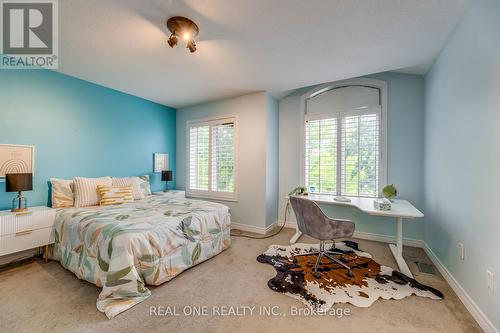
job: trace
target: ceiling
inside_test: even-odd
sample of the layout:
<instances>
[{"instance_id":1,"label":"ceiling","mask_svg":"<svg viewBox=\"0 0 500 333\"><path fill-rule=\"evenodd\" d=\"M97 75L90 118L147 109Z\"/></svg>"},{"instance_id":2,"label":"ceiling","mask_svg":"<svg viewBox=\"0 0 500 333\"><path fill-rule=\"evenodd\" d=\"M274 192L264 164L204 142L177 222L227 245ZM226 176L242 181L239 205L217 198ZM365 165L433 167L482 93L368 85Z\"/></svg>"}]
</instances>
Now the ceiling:
<instances>
[{"instance_id":1,"label":"ceiling","mask_svg":"<svg viewBox=\"0 0 500 333\"><path fill-rule=\"evenodd\" d=\"M66 74L176 108L212 100L258 91L281 92L306 86L379 72L407 68L410 73L425 73L468 7L469 0L219 0L66 0L59 2L59 71ZM201 31L197 41L198 51L192 55L182 44L172 49L165 43L169 34L165 26L166 18L177 15L187 16L198 24Z\"/></svg>"}]
</instances>

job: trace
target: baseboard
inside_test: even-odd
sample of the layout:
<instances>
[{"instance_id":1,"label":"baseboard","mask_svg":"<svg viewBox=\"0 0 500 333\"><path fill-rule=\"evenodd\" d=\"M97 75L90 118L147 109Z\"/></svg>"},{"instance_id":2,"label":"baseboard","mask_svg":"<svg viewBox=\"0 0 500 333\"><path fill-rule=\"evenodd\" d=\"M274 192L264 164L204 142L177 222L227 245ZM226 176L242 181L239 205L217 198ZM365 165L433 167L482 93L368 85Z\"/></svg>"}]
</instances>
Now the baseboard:
<instances>
[{"instance_id":1,"label":"baseboard","mask_svg":"<svg viewBox=\"0 0 500 333\"><path fill-rule=\"evenodd\" d=\"M384 235L366 232L355 231L353 237L365 240L369 240L374 241L385 243L396 243L396 237L394 236ZM409 238L403 238L403 244L407 246L423 248L423 241L421 240Z\"/></svg>"},{"instance_id":2,"label":"baseboard","mask_svg":"<svg viewBox=\"0 0 500 333\"><path fill-rule=\"evenodd\" d=\"M286 228L290 228L295 229L296 227L296 222L294 221L287 221L284 227ZM282 226L284 221L282 220L278 220L272 225L277 225L281 227Z\"/></svg>"},{"instance_id":3,"label":"baseboard","mask_svg":"<svg viewBox=\"0 0 500 333\"><path fill-rule=\"evenodd\" d=\"M259 234L265 234L269 232L274 227L275 223L274 223L267 227L261 227L244 224L231 222L231 229L236 229L241 231L254 233Z\"/></svg>"},{"instance_id":4,"label":"baseboard","mask_svg":"<svg viewBox=\"0 0 500 333\"><path fill-rule=\"evenodd\" d=\"M444 265L437 256L424 241L423 244L423 248L427 255L450 286L460 299L467 309L477 322L484 332L489 333L499 333L499 331L482 311L479 307Z\"/></svg>"},{"instance_id":5,"label":"baseboard","mask_svg":"<svg viewBox=\"0 0 500 333\"><path fill-rule=\"evenodd\" d=\"M372 233L355 231L353 237L354 238L374 241L386 243L395 243L396 241L395 236L391 236ZM403 238L403 244L407 246L418 247L423 248L423 241L417 239L407 238ZM285 227L296 229L296 221L288 221L285 223ZM280 226L283 224L283 220L275 222Z\"/></svg>"}]
</instances>

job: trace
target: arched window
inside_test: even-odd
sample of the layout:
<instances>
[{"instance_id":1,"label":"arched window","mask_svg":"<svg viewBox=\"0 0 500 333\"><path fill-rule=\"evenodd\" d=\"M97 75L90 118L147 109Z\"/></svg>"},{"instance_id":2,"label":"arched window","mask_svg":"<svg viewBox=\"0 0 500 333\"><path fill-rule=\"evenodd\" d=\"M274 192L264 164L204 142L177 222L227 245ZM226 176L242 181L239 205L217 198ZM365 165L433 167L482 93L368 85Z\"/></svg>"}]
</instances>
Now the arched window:
<instances>
[{"instance_id":1,"label":"arched window","mask_svg":"<svg viewBox=\"0 0 500 333\"><path fill-rule=\"evenodd\" d=\"M386 85L382 81L367 79L358 79L339 82L331 85L322 86L304 95L302 99L304 123L302 165L302 181L311 193L348 196L376 197L385 181L386 167L385 144L386 132Z\"/></svg>"}]
</instances>

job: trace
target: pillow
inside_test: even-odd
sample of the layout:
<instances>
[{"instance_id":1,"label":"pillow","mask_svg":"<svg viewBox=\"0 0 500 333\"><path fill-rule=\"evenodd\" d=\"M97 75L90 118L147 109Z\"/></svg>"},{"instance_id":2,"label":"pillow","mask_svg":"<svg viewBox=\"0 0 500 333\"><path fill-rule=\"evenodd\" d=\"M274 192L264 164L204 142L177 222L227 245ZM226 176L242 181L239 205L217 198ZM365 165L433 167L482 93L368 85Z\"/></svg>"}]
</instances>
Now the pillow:
<instances>
[{"instance_id":1,"label":"pillow","mask_svg":"<svg viewBox=\"0 0 500 333\"><path fill-rule=\"evenodd\" d=\"M91 178L76 177L73 179L74 185L74 189L75 199L74 206L78 208L79 207L93 206L99 204L99 199L97 191L97 186L99 185L112 186L112 181L111 177Z\"/></svg>"},{"instance_id":2,"label":"pillow","mask_svg":"<svg viewBox=\"0 0 500 333\"><path fill-rule=\"evenodd\" d=\"M70 207L74 205L74 191L73 180L69 180L52 178L50 179L51 185L51 194L52 208L57 208Z\"/></svg>"},{"instance_id":3,"label":"pillow","mask_svg":"<svg viewBox=\"0 0 500 333\"><path fill-rule=\"evenodd\" d=\"M106 206L119 204L130 203L134 201L133 194L133 190L134 192L133 186L113 186L97 185L97 191L99 195L99 206Z\"/></svg>"},{"instance_id":4,"label":"pillow","mask_svg":"<svg viewBox=\"0 0 500 333\"><path fill-rule=\"evenodd\" d=\"M150 179L149 175L142 175L144 176L139 176L140 187L145 196L151 195L152 194L150 186Z\"/></svg>"},{"instance_id":5,"label":"pillow","mask_svg":"<svg viewBox=\"0 0 500 333\"><path fill-rule=\"evenodd\" d=\"M129 186L133 187L133 198L136 200L142 199L146 196L142 190L140 185L140 181L138 177L125 177L123 178L112 178L112 186L114 187L119 186L123 187L125 186Z\"/></svg>"}]
</instances>

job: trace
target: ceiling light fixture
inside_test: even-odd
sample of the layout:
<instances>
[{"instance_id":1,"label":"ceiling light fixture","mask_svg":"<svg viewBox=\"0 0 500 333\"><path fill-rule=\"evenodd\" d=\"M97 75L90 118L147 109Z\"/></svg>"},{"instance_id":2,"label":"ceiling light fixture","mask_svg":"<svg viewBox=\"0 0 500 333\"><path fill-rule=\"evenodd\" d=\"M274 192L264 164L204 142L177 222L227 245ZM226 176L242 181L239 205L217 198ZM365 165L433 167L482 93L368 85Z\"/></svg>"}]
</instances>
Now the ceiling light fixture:
<instances>
[{"instance_id":1,"label":"ceiling light fixture","mask_svg":"<svg viewBox=\"0 0 500 333\"><path fill-rule=\"evenodd\" d=\"M178 40L181 39L186 42L186 48L192 53L196 51L196 45L194 39L199 33L199 28L194 22L187 18L179 16L168 18L167 23L167 27L171 33L171 34L167 42L169 46L173 48L174 46L178 44Z\"/></svg>"}]
</instances>

